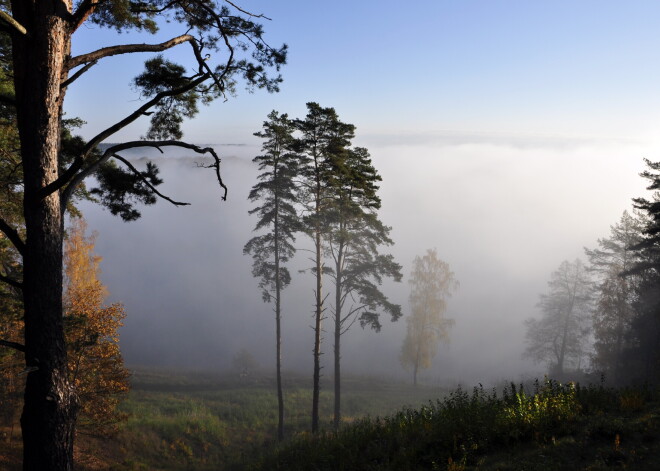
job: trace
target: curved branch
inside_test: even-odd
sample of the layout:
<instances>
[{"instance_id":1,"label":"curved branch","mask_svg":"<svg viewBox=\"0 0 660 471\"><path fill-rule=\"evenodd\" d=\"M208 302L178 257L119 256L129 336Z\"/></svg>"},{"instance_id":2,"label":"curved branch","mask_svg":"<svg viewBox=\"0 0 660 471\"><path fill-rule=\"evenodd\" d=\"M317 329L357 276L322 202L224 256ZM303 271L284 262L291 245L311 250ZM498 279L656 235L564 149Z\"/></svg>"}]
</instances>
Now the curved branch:
<instances>
[{"instance_id":1,"label":"curved branch","mask_svg":"<svg viewBox=\"0 0 660 471\"><path fill-rule=\"evenodd\" d=\"M140 52L161 52L182 43L194 41L194 37L188 34L184 34L171 39L162 43L156 44L130 44L105 47L95 51L70 58L67 63L67 69L70 70L81 65L100 60L100 59L116 55Z\"/></svg>"},{"instance_id":2,"label":"curved branch","mask_svg":"<svg viewBox=\"0 0 660 471\"><path fill-rule=\"evenodd\" d=\"M113 153L112 157L120 161L130 169L137 177L141 179L144 184L154 193L161 198L171 203L176 206L181 206L190 205L190 203L180 202L174 200L161 193L143 176L139 170L138 170L126 159L117 154Z\"/></svg>"},{"instance_id":3,"label":"curved branch","mask_svg":"<svg viewBox=\"0 0 660 471\"><path fill-rule=\"evenodd\" d=\"M96 60L86 64L86 65L77 71L70 77L61 84L61 88L65 88L67 87L95 65L96 65L98 61Z\"/></svg>"},{"instance_id":4,"label":"curved branch","mask_svg":"<svg viewBox=\"0 0 660 471\"><path fill-rule=\"evenodd\" d=\"M152 147L157 149L162 152L161 147L179 147L188 149L200 154L209 154L214 158L214 163L207 165L202 165L203 168L211 168L215 169L216 177L220 186L225 191L222 197L222 201L226 201L228 189L222 179L220 169L221 159L212 147L201 147L187 142L172 140L165 140L163 141L131 141L113 146L107 149L105 153L114 153L132 148L147 147Z\"/></svg>"},{"instance_id":5,"label":"curved branch","mask_svg":"<svg viewBox=\"0 0 660 471\"><path fill-rule=\"evenodd\" d=\"M50 194L68 185L61 198L61 211L64 212L67 204L76 186L82 182L85 178L96 170L100 164L107 160L110 156L107 151L97 161L90 164L87 168L83 169L86 159L91 151L108 137L114 134L147 113L150 108L156 105L164 98L181 94L186 92L194 88L209 78L209 74L205 74L181 87L159 93L142 106L125 118L98 134L87 143L80 155L76 157L70 167L60 175L57 179L41 189L38 196L44 198Z\"/></svg>"},{"instance_id":6,"label":"curved branch","mask_svg":"<svg viewBox=\"0 0 660 471\"><path fill-rule=\"evenodd\" d=\"M224 192L220 199L226 201L228 190L222 179L220 172L220 166L221 160L213 148L209 147L204 148L186 142L170 140L164 141L132 141L115 145L108 148L102 156L74 177L71 182L64 191L62 197L62 211L66 210L66 204L77 185L81 183L83 179L98 169L100 165L107 161L110 157L114 157L126 164L133 171L139 175L138 172L128 161L115 153L128 149L144 147L154 147L162 152L161 147L172 146L186 148L194 151L200 154L211 154L214 160L213 164L203 167L206 168L214 168L219 185L223 188ZM158 192L152 185L145 181L146 184L160 197L176 205L187 205L190 203L184 203L176 202Z\"/></svg>"},{"instance_id":7,"label":"curved branch","mask_svg":"<svg viewBox=\"0 0 660 471\"><path fill-rule=\"evenodd\" d=\"M241 8L231 1L230 0L226 0L224 1L233 7L237 10L251 17L256 18L262 18L268 20L273 20L271 18L267 17L263 14L254 14Z\"/></svg>"},{"instance_id":8,"label":"curved branch","mask_svg":"<svg viewBox=\"0 0 660 471\"><path fill-rule=\"evenodd\" d=\"M0 218L0 231L4 233L21 255L24 255L25 249L25 244L16 230L5 221L4 219Z\"/></svg>"}]
</instances>

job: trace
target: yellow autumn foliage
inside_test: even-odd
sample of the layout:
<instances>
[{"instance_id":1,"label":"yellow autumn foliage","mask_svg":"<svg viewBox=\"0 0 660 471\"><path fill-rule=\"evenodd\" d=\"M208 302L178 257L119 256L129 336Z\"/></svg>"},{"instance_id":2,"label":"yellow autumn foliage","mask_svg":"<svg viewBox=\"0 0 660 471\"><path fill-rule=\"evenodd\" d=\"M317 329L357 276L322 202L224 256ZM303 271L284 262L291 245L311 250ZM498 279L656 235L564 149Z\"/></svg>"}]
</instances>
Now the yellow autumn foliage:
<instances>
[{"instance_id":1,"label":"yellow autumn foliage","mask_svg":"<svg viewBox=\"0 0 660 471\"><path fill-rule=\"evenodd\" d=\"M121 396L128 391L128 382L129 372L125 369L118 343L118 330L125 316L124 307L119 303L105 305L107 290L99 278L101 257L94 254L95 234L86 237L87 225L81 217L73 220L64 245L65 275L64 309L70 378L76 387L80 402L79 426L85 427L96 433L105 434L113 431L115 425L124 418L117 408Z\"/></svg>"},{"instance_id":2,"label":"yellow autumn foliage","mask_svg":"<svg viewBox=\"0 0 660 471\"><path fill-rule=\"evenodd\" d=\"M454 324L454 320L445 317L446 305L447 298L459 287L448 264L438 258L436 249L429 249L423 257L417 256L413 262L413 267L409 281L411 290L409 298L411 313L407 320L407 333L401 350L400 359L402 366L413 369L413 381L417 385L417 374L420 369L429 368L437 352L438 342L449 340L449 330Z\"/></svg>"}]
</instances>

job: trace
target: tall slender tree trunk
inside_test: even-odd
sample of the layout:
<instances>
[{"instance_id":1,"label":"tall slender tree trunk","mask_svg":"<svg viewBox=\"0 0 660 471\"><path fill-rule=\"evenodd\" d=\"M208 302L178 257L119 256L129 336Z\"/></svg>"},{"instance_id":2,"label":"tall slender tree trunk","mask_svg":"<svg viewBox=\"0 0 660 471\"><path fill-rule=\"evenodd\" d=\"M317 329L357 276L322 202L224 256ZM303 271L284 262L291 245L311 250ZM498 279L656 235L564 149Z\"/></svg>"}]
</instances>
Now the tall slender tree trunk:
<instances>
[{"instance_id":1,"label":"tall slender tree trunk","mask_svg":"<svg viewBox=\"0 0 660 471\"><path fill-rule=\"evenodd\" d=\"M281 347L281 289L280 266L279 239L279 199L276 194L275 199L274 238L275 242L275 251L274 255L275 261L275 271L276 305L275 309L276 313L276 367L278 403L278 440L282 441L284 437L284 404L281 373L281 362L282 358ZM275 168L275 179L277 175L277 168Z\"/></svg>"},{"instance_id":2,"label":"tall slender tree trunk","mask_svg":"<svg viewBox=\"0 0 660 471\"><path fill-rule=\"evenodd\" d=\"M65 58L70 52L70 34L65 19L71 10L71 0L30 2L17 0L12 2L13 17L28 29L28 33L12 40L18 124L24 173L24 213L26 229L26 246L23 261L24 272L23 291L25 314L25 361L29 370L24 395L24 407L21 419L24 449L23 469L31 471L67 471L73 469L73 444L77 405L77 398L67 376L67 359L62 316L62 249L63 225L59 192L44 197L39 191L58 177L58 161L62 104L64 92L61 88Z\"/></svg>"},{"instance_id":3,"label":"tall slender tree trunk","mask_svg":"<svg viewBox=\"0 0 660 471\"><path fill-rule=\"evenodd\" d=\"M315 322L314 326L315 338L313 355L314 357L313 383L312 412L312 433L318 432L319 426L319 408L320 386L320 377L321 335L323 308L322 285L322 276L321 231L317 226L315 237L316 251L316 299Z\"/></svg>"},{"instance_id":4,"label":"tall slender tree trunk","mask_svg":"<svg viewBox=\"0 0 660 471\"><path fill-rule=\"evenodd\" d=\"M339 427L341 419L341 366L340 362L341 358L340 352L341 330L341 325L342 305L341 301L342 279L342 270L343 248L340 243L336 264L335 306L334 339L334 427L336 431Z\"/></svg>"}]
</instances>

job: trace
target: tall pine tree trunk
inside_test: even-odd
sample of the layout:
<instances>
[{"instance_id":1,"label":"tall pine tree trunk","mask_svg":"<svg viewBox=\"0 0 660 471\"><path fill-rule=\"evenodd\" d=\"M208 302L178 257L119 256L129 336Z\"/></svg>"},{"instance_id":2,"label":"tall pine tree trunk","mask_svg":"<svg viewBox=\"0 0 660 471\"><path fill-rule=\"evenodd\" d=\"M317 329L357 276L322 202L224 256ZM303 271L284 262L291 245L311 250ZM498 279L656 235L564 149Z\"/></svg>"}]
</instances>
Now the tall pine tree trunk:
<instances>
[{"instance_id":1,"label":"tall pine tree trunk","mask_svg":"<svg viewBox=\"0 0 660 471\"><path fill-rule=\"evenodd\" d=\"M40 190L58 177L58 162L61 114L64 91L61 87L65 58L70 52L70 34L65 19L71 10L71 1L29 1L12 1L13 17L27 28L28 34L12 38L18 126L24 175L24 213L26 229L26 244L23 260L24 273L23 290L25 317L25 357L27 367L31 370L27 377L21 421L24 447L24 471L67 471L73 469L73 443L77 404L75 392L67 377L67 361L62 312L62 250L63 224L58 191L45 197Z\"/></svg>"},{"instance_id":2,"label":"tall pine tree trunk","mask_svg":"<svg viewBox=\"0 0 660 471\"><path fill-rule=\"evenodd\" d=\"M317 228L315 236L316 252L316 305L314 330L315 336L313 356L314 356L313 383L312 412L312 433L318 432L319 426L319 407L320 385L320 375L321 335L323 308L322 287L322 270L321 235L320 228Z\"/></svg>"},{"instance_id":3,"label":"tall pine tree trunk","mask_svg":"<svg viewBox=\"0 0 660 471\"><path fill-rule=\"evenodd\" d=\"M275 268L276 308L276 366L278 405L278 440L282 441L284 437L284 405L282 384L281 371L281 361L282 357L281 350L281 292L282 288L281 284L280 265L279 240L279 200L276 194L275 201L274 235L275 245ZM276 175L277 169L274 170Z\"/></svg>"},{"instance_id":4,"label":"tall pine tree trunk","mask_svg":"<svg viewBox=\"0 0 660 471\"><path fill-rule=\"evenodd\" d=\"M335 305L334 346L334 427L336 431L339 427L341 419L341 367L340 362L341 358L340 351L341 329L341 324L342 306L341 301L342 279L342 265L343 249L340 243L336 265Z\"/></svg>"}]
</instances>

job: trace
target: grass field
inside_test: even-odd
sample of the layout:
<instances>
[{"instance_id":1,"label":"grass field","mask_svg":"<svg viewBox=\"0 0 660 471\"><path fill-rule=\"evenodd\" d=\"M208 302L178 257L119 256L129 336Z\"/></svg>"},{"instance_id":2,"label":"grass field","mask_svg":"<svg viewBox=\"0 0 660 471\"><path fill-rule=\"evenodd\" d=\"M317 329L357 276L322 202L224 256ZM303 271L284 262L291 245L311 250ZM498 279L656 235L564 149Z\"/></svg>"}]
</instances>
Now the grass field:
<instances>
[{"instance_id":1,"label":"grass field","mask_svg":"<svg viewBox=\"0 0 660 471\"><path fill-rule=\"evenodd\" d=\"M150 469L167 471L188 469L205 470L240 468L243 463L273 446L276 438L277 406L274 378L258 375L241 380L234 376L164 372L137 370L134 375L130 395L122 407L129 417L116 440L117 448L113 451L120 459L114 458L114 470ZM349 378L343 381L342 410L345 424L360 418L382 416L392 413L404 406L420 406L445 394L443 390L369 378ZM311 391L309 379L289 374L285 381L285 435L292 437L305 433L310 427ZM331 427L333 398L330 384L324 384L321 393L321 422L327 429Z\"/></svg>"},{"instance_id":2,"label":"grass field","mask_svg":"<svg viewBox=\"0 0 660 471\"><path fill-rule=\"evenodd\" d=\"M476 471L609 470L613 469L660 470L660 395L655 388L612 389L599 385L585 387L548 381L522 387L510 384L503 392L483 389L445 391L440 389L367 378L347 378L344 384L344 425L339 432L330 431L332 396L329 383L324 386L320 401L324 432L315 436L308 433L311 392L308 379L289 374L285 385L287 440L281 444L276 443L276 399L272 377L258 375L241 381L234 376L137 370L133 378L133 388L122 407L129 417L112 440L80 435L77 442L78 471L192 470L207 471L333 470L419 470ZM0 447L0 470L19 469L19 440L16 435L10 448L5 439Z\"/></svg>"}]
</instances>

